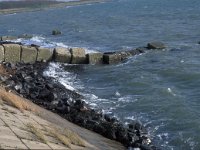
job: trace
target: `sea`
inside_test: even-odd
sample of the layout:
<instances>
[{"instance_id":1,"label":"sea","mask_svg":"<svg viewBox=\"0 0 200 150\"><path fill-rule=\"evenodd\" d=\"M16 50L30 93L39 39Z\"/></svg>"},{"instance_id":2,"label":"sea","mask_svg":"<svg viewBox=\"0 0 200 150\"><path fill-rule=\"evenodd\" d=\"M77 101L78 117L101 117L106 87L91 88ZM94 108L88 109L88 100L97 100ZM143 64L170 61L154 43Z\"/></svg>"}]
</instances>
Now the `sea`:
<instances>
[{"instance_id":1,"label":"sea","mask_svg":"<svg viewBox=\"0 0 200 150\"><path fill-rule=\"evenodd\" d=\"M72 65L56 63L50 63L43 75L53 77L56 82L60 82L67 88L77 91L85 96L85 101L95 109L103 109L104 113L114 116L126 124L138 119L148 130L150 136L155 145L164 150L200 150L200 44L197 43L200 41L200 0L112 0L105 2L51 9L32 12L24 12L12 14L0 15L0 35L12 35L31 34L35 36L30 39L20 39L16 40L26 44L37 44L44 47L82 47L86 49L87 53L96 52L105 52L126 50L144 46L149 42L156 41L160 41L166 44L167 48L163 50L151 50L143 54L132 57L122 63L110 65ZM57 29L61 30L62 34L58 36L51 35L52 29Z\"/></svg>"}]
</instances>

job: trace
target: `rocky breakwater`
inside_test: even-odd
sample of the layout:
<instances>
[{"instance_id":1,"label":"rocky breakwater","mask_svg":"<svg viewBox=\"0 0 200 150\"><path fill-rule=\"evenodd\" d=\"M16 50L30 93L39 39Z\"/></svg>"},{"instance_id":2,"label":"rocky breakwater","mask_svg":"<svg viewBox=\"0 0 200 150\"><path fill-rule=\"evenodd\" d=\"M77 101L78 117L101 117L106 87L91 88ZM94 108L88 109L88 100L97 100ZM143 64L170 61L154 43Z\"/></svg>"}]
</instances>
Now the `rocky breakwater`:
<instances>
[{"instance_id":1,"label":"rocky breakwater","mask_svg":"<svg viewBox=\"0 0 200 150\"><path fill-rule=\"evenodd\" d=\"M128 147L140 148L146 150L156 149L152 144L147 132L143 125L139 122L135 121L127 125L125 125L115 118L105 114L103 114L101 110L96 110L92 109L88 106L84 100L84 97L75 91L68 90L62 85L56 82L51 78L43 76L43 71L48 64L44 63L27 64L21 63L14 64L8 63L2 63L0 67L7 71L4 76L1 76L1 81L7 88L15 91L21 96L31 100L35 103L60 115L70 121L83 127L96 132L110 139L118 141L122 143Z\"/></svg>"}]
</instances>

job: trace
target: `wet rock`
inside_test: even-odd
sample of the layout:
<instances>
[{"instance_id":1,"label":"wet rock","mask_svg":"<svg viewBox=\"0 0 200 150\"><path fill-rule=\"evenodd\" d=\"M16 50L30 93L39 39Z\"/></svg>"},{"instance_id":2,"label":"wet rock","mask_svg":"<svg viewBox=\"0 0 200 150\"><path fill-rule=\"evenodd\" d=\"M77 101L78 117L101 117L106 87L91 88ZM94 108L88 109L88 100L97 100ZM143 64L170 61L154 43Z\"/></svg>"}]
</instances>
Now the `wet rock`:
<instances>
[{"instance_id":1,"label":"wet rock","mask_svg":"<svg viewBox=\"0 0 200 150\"><path fill-rule=\"evenodd\" d=\"M0 62L3 62L4 60L4 47L0 45Z\"/></svg>"},{"instance_id":2,"label":"wet rock","mask_svg":"<svg viewBox=\"0 0 200 150\"><path fill-rule=\"evenodd\" d=\"M8 62L16 63L21 61L20 56L21 58L21 46L17 44L3 44L3 45L5 52L5 61Z\"/></svg>"},{"instance_id":3,"label":"wet rock","mask_svg":"<svg viewBox=\"0 0 200 150\"><path fill-rule=\"evenodd\" d=\"M101 53L90 53L86 55L87 63L90 64L103 64L103 54Z\"/></svg>"},{"instance_id":4,"label":"wet rock","mask_svg":"<svg viewBox=\"0 0 200 150\"><path fill-rule=\"evenodd\" d=\"M167 47L161 42L150 42L152 43L148 43L147 46L148 49L164 49Z\"/></svg>"},{"instance_id":5,"label":"wet rock","mask_svg":"<svg viewBox=\"0 0 200 150\"><path fill-rule=\"evenodd\" d=\"M52 35L60 35L61 33L61 31L57 29L56 29L52 31Z\"/></svg>"},{"instance_id":6,"label":"wet rock","mask_svg":"<svg viewBox=\"0 0 200 150\"><path fill-rule=\"evenodd\" d=\"M42 62L40 61L46 62L51 61L53 56L54 50L46 48L39 47L38 50L37 62L38 61L39 61Z\"/></svg>"},{"instance_id":7,"label":"wet rock","mask_svg":"<svg viewBox=\"0 0 200 150\"><path fill-rule=\"evenodd\" d=\"M72 56L72 60L71 63L74 64L85 64L86 63L86 59L85 50L82 48L71 48L70 51Z\"/></svg>"},{"instance_id":8,"label":"wet rock","mask_svg":"<svg viewBox=\"0 0 200 150\"><path fill-rule=\"evenodd\" d=\"M18 38L29 39L33 37L33 35L27 34L21 34L23 35L19 35Z\"/></svg>"},{"instance_id":9,"label":"wet rock","mask_svg":"<svg viewBox=\"0 0 200 150\"><path fill-rule=\"evenodd\" d=\"M2 36L1 39L1 41L7 41L16 40L18 38L14 36Z\"/></svg>"},{"instance_id":10,"label":"wet rock","mask_svg":"<svg viewBox=\"0 0 200 150\"><path fill-rule=\"evenodd\" d=\"M69 49L67 48L61 48L57 47L56 49L55 47L55 60L56 62L67 63L71 63L71 61L72 57Z\"/></svg>"},{"instance_id":11,"label":"wet rock","mask_svg":"<svg viewBox=\"0 0 200 150\"><path fill-rule=\"evenodd\" d=\"M37 58L37 49L35 47L27 46L22 46L21 61L25 63L35 63L35 62Z\"/></svg>"},{"instance_id":12,"label":"wet rock","mask_svg":"<svg viewBox=\"0 0 200 150\"><path fill-rule=\"evenodd\" d=\"M147 133L144 132L143 127L141 123L136 121L128 125L127 127L117 119L109 115L102 114L102 110L95 110L90 108L88 104L85 104L84 97L75 91L68 90L62 85L51 78L43 76L43 72L47 65L47 63L40 63L36 62L35 64L30 64L18 63L14 66L15 68L15 74L8 78L3 80L5 84L9 86L13 90L14 90L25 97L31 100L35 103L58 114L68 120L79 125L88 129L96 132L106 137L120 142L126 146L139 147L137 148L144 149L151 148L151 143L148 139ZM9 63L2 64L7 68L12 68L12 65Z\"/></svg>"}]
</instances>

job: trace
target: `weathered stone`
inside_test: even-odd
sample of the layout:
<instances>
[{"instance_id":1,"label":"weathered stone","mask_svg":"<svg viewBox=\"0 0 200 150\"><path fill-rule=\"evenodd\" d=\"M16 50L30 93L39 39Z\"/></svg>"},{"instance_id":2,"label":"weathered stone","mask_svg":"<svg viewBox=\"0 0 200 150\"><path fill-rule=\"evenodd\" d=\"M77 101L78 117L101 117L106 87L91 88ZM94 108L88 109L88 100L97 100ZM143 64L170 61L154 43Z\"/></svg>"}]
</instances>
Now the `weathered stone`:
<instances>
[{"instance_id":1,"label":"weathered stone","mask_svg":"<svg viewBox=\"0 0 200 150\"><path fill-rule=\"evenodd\" d=\"M71 63L71 61L72 57L69 49L65 48L55 48L55 61L65 63Z\"/></svg>"},{"instance_id":2,"label":"weathered stone","mask_svg":"<svg viewBox=\"0 0 200 150\"><path fill-rule=\"evenodd\" d=\"M86 55L88 65L89 64L102 64L103 62L103 54L101 53L90 53Z\"/></svg>"},{"instance_id":3,"label":"weathered stone","mask_svg":"<svg viewBox=\"0 0 200 150\"><path fill-rule=\"evenodd\" d=\"M120 54L113 52L109 52L111 53L104 53L103 58L103 62L106 64L115 64L121 62L122 57L121 56Z\"/></svg>"},{"instance_id":4,"label":"weathered stone","mask_svg":"<svg viewBox=\"0 0 200 150\"><path fill-rule=\"evenodd\" d=\"M52 35L57 35L61 34L61 31L60 31L56 29L52 31Z\"/></svg>"},{"instance_id":5,"label":"weathered stone","mask_svg":"<svg viewBox=\"0 0 200 150\"><path fill-rule=\"evenodd\" d=\"M85 64L86 63L86 59L85 50L82 48L71 48L70 51L72 55L72 59L71 63L74 64Z\"/></svg>"},{"instance_id":6,"label":"weathered stone","mask_svg":"<svg viewBox=\"0 0 200 150\"><path fill-rule=\"evenodd\" d=\"M21 61L23 61L25 63L34 63L36 61L37 53L37 49L35 47L27 46L22 46L22 47Z\"/></svg>"},{"instance_id":7,"label":"weathered stone","mask_svg":"<svg viewBox=\"0 0 200 150\"><path fill-rule=\"evenodd\" d=\"M148 43L147 46L148 49L163 49L167 47L161 42L150 42L152 43Z\"/></svg>"},{"instance_id":8,"label":"weathered stone","mask_svg":"<svg viewBox=\"0 0 200 150\"><path fill-rule=\"evenodd\" d=\"M23 35L19 35L18 38L20 38L29 39L33 37L33 35L25 34L21 34Z\"/></svg>"},{"instance_id":9,"label":"weathered stone","mask_svg":"<svg viewBox=\"0 0 200 150\"><path fill-rule=\"evenodd\" d=\"M17 37L13 36L2 36L1 39L3 41L8 41L17 39Z\"/></svg>"},{"instance_id":10,"label":"weathered stone","mask_svg":"<svg viewBox=\"0 0 200 150\"><path fill-rule=\"evenodd\" d=\"M20 62L21 58L20 59L21 53L21 46L17 44L3 44L3 45L5 52L5 62L9 62L13 63Z\"/></svg>"},{"instance_id":11,"label":"weathered stone","mask_svg":"<svg viewBox=\"0 0 200 150\"><path fill-rule=\"evenodd\" d=\"M4 47L0 45L0 62L3 62L4 60Z\"/></svg>"},{"instance_id":12,"label":"weathered stone","mask_svg":"<svg viewBox=\"0 0 200 150\"><path fill-rule=\"evenodd\" d=\"M39 47L38 50L37 62L38 61L50 61L52 59L53 55L53 50L51 49Z\"/></svg>"}]
</instances>

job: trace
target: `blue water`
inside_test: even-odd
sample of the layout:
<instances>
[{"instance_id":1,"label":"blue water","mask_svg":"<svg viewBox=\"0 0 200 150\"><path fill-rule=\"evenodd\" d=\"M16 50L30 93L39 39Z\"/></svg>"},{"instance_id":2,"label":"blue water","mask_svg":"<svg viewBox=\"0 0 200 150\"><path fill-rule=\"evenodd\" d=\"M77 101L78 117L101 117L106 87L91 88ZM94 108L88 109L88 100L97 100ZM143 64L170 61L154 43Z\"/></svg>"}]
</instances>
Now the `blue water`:
<instances>
[{"instance_id":1,"label":"blue water","mask_svg":"<svg viewBox=\"0 0 200 150\"><path fill-rule=\"evenodd\" d=\"M153 51L131 58L127 61L121 64L108 66L83 66L81 70L67 72L58 64L51 64L48 71L50 76L54 76L61 82L67 84L82 93L86 96L86 101L94 107L99 107L104 109L106 113L110 113L125 122L130 122L131 120L138 119L149 129L149 133L154 142L163 149L188 150L200 150L200 58L200 45L197 44L200 39L200 0L114 0L110 2L71 7L34 12L29 12L0 16L0 35L17 35L25 33L33 34L36 36L30 41L24 41L39 43L44 46L74 46L87 48L87 50L104 51L111 51L144 46L151 41L162 41L169 47L163 51ZM60 29L64 33L60 36L52 36L51 31L55 28Z\"/></svg>"}]
</instances>

